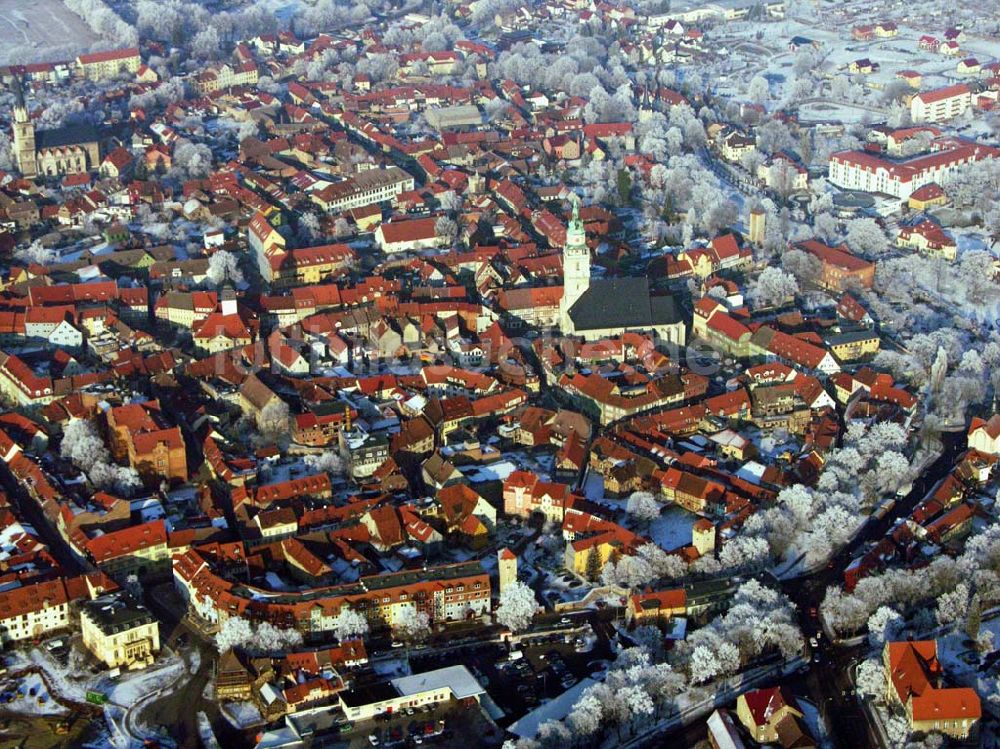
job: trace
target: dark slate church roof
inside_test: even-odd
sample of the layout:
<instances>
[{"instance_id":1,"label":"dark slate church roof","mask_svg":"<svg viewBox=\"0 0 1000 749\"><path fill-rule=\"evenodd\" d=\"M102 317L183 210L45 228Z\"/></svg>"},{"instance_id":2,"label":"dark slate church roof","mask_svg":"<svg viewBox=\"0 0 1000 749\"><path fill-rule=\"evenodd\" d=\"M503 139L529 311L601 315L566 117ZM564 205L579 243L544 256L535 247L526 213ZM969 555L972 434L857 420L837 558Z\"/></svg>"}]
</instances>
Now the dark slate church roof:
<instances>
[{"instance_id":1,"label":"dark slate church roof","mask_svg":"<svg viewBox=\"0 0 1000 749\"><path fill-rule=\"evenodd\" d=\"M91 124L80 124L55 129L43 130L37 130L35 136L36 148L40 150L89 143L98 141L99 137L96 129Z\"/></svg>"},{"instance_id":2,"label":"dark slate church roof","mask_svg":"<svg viewBox=\"0 0 1000 749\"><path fill-rule=\"evenodd\" d=\"M650 296L648 279L644 277L629 277L593 280L588 289L573 305L568 312L576 330L598 330L608 328L646 328L680 322L681 316L673 296Z\"/></svg>"}]
</instances>

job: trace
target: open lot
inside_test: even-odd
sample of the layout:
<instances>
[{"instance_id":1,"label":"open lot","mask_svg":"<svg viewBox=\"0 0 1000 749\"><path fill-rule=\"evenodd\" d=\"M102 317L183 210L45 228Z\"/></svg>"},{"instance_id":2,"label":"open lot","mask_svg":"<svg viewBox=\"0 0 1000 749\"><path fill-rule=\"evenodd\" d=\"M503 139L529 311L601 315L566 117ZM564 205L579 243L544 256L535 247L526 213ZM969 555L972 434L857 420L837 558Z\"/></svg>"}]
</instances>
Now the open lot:
<instances>
[{"instance_id":1,"label":"open lot","mask_svg":"<svg viewBox=\"0 0 1000 749\"><path fill-rule=\"evenodd\" d=\"M7 710L0 710L0 749L14 748L23 749L67 749L80 746L88 740L93 740L99 735L100 725L91 725L87 717L73 716L66 718L21 715Z\"/></svg>"},{"instance_id":2,"label":"open lot","mask_svg":"<svg viewBox=\"0 0 1000 749\"><path fill-rule=\"evenodd\" d=\"M74 51L85 50L100 39L86 24L83 20L68 9L61 0L35 0L28 2L21 0L0 0L0 64L19 63L71 57Z\"/></svg>"}]
</instances>

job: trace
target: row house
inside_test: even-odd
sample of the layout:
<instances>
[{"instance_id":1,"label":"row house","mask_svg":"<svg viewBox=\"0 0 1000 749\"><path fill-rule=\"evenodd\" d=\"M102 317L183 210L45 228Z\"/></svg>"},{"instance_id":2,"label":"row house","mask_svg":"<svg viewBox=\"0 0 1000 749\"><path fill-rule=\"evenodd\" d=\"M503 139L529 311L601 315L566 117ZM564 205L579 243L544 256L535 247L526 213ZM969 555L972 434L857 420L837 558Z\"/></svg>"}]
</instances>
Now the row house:
<instances>
[{"instance_id":1,"label":"row house","mask_svg":"<svg viewBox=\"0 0 1000 749\"><path fill-rule=\"evenodd\" d=\"M840 366L832 353L799 337L773 329L767 326L762 326L751 337L751 345L754 355L773 357L797 367L829 375L840 371Z\"/></svg>"},{"instance_id":2,"label":"row house","mask_svg":"<svg viewBox=\"0 0 1000 749\"><path fill-rule=\"evenodd\" d=\"M55 579L13 588L0 592L0 644L5 646L31 639L41 639L54 632L68 630L74 627L76 608L79 603L96 598L103 593L118 588L114 582L100 572L76 577Z\"/></svg>"},{"instance_id":3,"label":"row house","mask_svg":"<svg viewBox=\"0 0 1000 749\"><path fill-rule=\"evenodd\" d=\"M158 520L103 533L90 539L81 539L76 549L111 578L124 583L130 575L136 575L142 580L158 580L169 574L171 564L167 530L164 521Z\"/></svg>"},{"instance_id":4,"label":"row house","mask_svg":"<svg viewBox=\"0 0 1000 749\"><path fill-rule=\"evenodd\" d=\"M747 358L750 354L751 330L734 318L724 310L728 309L709 295L699 300L695 305L692 326L693 333L708 342L715 348L737 358Z\"/></svg>"},{"instance_id":5,"label":"row house","mask_svg":"<svg viewBox=\"0 0 1000 749\"><path fill-rule=\"evenodd\" d=\"M137 73L141 64L139 49L135 47L83 54L76 57L76 64L81 74L90 81L102 81L112 79L127 73Z\"/></svg>"},{"instance_id":6,"label":"row house","mask_svg":"<svg viewBox=\"0 0 1000 749\"><path fill-rule=\"evenodd\" d=\"M339 213L351 209L391 201L402 192L414 189L414 177L398 167L394 166L385 169L368 169L346 180L328 185L322 189L310 192L310 199L326 213Z\"/></svg>"},{"instance_id":7,"label":"row house","mask_svg":"<svg viewBox=\"0 0 1000 749\"><path fill-rule=\"evenodd\" d=\"M174 579L177 589L189 606L192 613L211 625L218 625L232 617L241 617L256 621L267 621L283 629L296 629L304 634L330 633L342 608L349 608L365 616L373 630L383 631L405 616L404 611L413 610L426 613L432 625L466 621L480 617L491 610L491 578L477 561L363 577L354 583L277 594L251 585L235 584L219 576L204 556L192 548L174 557Z\"/></svg>"}]
</instances>

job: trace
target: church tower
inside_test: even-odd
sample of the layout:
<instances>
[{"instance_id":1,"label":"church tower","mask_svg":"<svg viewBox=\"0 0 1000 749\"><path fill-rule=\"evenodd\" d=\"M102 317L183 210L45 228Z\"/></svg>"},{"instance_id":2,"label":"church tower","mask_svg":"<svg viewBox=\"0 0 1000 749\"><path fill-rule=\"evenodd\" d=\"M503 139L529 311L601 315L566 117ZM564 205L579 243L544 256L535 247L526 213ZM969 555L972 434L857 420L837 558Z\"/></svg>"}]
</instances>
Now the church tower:
<instances>
[{"instance_id":1,"label":"church tower","mask_svg":"<svg viewBox=\"0 0 1000 749\"><path fill-rule=\"evenodd\" d=\"M569 311L578 299L590 288L590 254L582 221L579 216L579 199L574 196L572 217L567 230L565 247L563 253L564 292L560 305L560 318L562 333L573 333Z\"/></svg>"},{"instance_id":2,"label":"church tower","mask_svg":"<svg viewBox=\"0 0 1000 749\"><path fill-rule=\"evenodd\" d=\"M30 120L23 97L20 80L15 78L14 85L15 103L13 113L13 139L14 155L20 172L27 178L34 178L37 174L35 131L34 125Z\"/></svg>"}]
</instances>

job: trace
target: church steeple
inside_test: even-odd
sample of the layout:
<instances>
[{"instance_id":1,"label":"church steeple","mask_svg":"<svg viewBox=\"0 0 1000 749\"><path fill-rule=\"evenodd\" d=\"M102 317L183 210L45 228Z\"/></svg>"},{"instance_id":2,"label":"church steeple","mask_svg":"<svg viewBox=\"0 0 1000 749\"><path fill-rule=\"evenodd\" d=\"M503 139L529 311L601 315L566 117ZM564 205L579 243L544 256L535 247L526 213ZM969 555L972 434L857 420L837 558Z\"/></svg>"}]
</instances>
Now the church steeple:
<instances>
[{"instance_id":1,"label":"church steeple","mask_svg":"<svg viewBox=\"0 0 1000 749\"><path fill-rule=\"evenodd\" d=\"M20 79L15 77L13 86L15 101L13 112L13 148L18 167L24 177L31 178L37 176L37 169L35 131L34 125L31 121L25 103Z\"/></svg>"},{"instance_id":2,"label":"church steeple","mask_svg":"<svg viewBox=\"0 0 1000 749\"><path fill-rule=\"evenodd\" d=\"M572 332L572 325L568 313L573 304L590 288L590 252L586 242L586 234L579 212L579 198L573 196L572 216L567 229L563 257L564 291L560 307L561 315L561 326L564 333Z\"/></svg>"}]
</instances>

